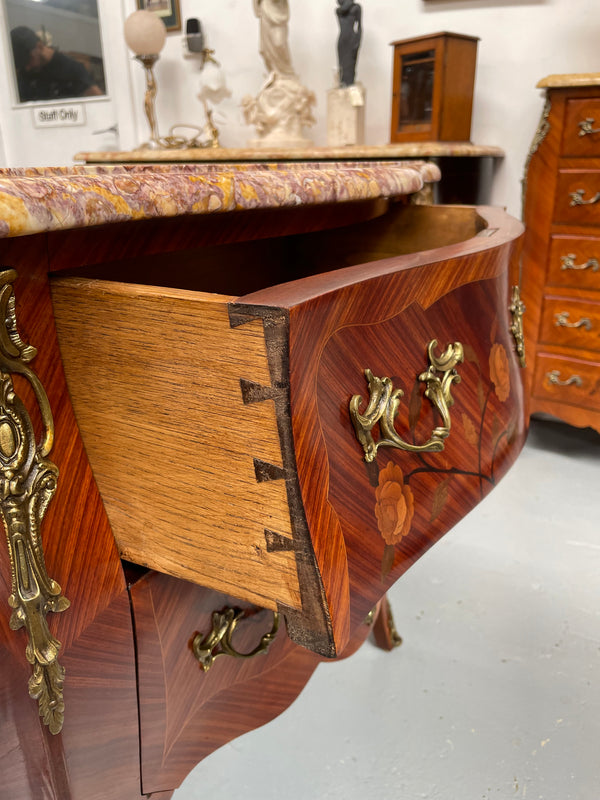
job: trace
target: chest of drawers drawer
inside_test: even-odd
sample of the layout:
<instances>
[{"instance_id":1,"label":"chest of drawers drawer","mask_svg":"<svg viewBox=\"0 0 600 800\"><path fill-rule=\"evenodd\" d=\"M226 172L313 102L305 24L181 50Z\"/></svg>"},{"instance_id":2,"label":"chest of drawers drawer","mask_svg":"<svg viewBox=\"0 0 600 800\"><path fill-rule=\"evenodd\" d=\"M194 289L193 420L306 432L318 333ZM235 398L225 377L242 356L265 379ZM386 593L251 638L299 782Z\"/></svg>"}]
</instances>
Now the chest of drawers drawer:
<instances>
[{"instance_id":1,"label":"chest of drawers drawer","mask_svg":"<svg viewBox=\"0 0 600 800\"><path fill-rule=\"evenodd\" d=\"M597 412L600 412L600 361L590 361L549 354L541 353L536 357L533 390L534 396L543 401L551 401L555 403L570 405Z\"/></svg>"},{"instance_id":2,"label":"chest of drawers drawer","mask_svg":"<svg viewBox=\"0 0 600 800\"><path fill-rule=\"evenodd\" d=\"M545 344L565 346L600 352L600 302L595 302L548 296L544 299L540 332L540 341Z\"/></svg>"},{"instance_id":3,"label":"chest of drawers drawer","mask_svg":"<svg viewBox=\"0 0 600 800\"><path fill-rule=\"evenodd\" d=\"M600 170L578 170L566 169L558 172L554 206L553 221L558 224L590 226L600 226Z\"/></svg>"},{"instance_id":4,"label":"chest of drawers drawer","mask_svg":"<svg viewBox=\"0 0 600 800\"><path fill-rule=\"evenodd\" d=\"M600 291L600 237L553 236L551 240L547 272L547 285L550 286Z\"/></svg>"},{"instance_id":5,"label":"chest of drawers drawer","mask_svg":"<svg viewBox=\"0 0 600 800\"><path fill-rule=\"evenodd\" d=\"M584 99L571 99L567 101L561 148L561 155L572 157L591 157L600 155L600 98L586 98Z\"/></svg>"}]
</instances>

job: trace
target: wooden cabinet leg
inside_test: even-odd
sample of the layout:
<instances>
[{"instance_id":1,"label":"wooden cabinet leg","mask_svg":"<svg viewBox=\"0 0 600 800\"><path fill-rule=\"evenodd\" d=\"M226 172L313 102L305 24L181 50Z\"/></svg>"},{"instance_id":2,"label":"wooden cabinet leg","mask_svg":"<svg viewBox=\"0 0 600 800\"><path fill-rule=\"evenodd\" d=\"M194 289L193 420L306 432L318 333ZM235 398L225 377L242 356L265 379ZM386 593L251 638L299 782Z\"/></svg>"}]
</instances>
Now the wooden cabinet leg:
<instances>
[{"instance_id":1,"label":"wooden cabinet leg","mask_svg":"<svg viewBox=\"0 0 600 800\"><path fill-rule=\"evenodd\" d=\"M402 639L399 635L396 629L390 604L386 594L380 602L378 611L373 626L373 634L376 645L382 649L390 651L402 644Z\"/></svg>"}]
</instances>

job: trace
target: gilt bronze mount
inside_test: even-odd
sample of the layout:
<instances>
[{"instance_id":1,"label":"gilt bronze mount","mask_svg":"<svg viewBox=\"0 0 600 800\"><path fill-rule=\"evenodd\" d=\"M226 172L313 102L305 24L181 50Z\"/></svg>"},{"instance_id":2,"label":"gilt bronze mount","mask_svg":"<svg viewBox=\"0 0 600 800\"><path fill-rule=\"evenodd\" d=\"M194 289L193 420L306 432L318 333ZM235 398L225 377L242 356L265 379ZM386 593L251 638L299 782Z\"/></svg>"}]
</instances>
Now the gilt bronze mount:
<instances>
[{"instance_id":1,"label":"gilt bronze mount","mask_svg":"<svg viewBox=\"0 0 600 800\"><path fill-rule=\"evenodd\" d=\"M546 373L546 378L548 379L549 383L557 386L566 387L572 385L579 387L583 386L583 379L578 375L574 374L563 381L560 376L560 371L555 369Z\"/></svg>"},{"instance_id":2,"label":"gilt bronze mount","mask_svg":"<svg viewBox=\"0 0 600 800\"><path fill-rule=\"evenodd\" d=\"M444 441L449 435L451 426L450 409L454 402L451 392L452 384L461 381L455 367L464 360L463 345L458 342L449 345L439 357L435 355L437 340L430 341L427 349L430 365L427 370L419 375L418 379L426 384L425 395L442 416L442 424L434 429L428 441L421 445L412 444L404 440L397 432L394 425L403 393L401 389L394 390L390 377L379 378L374 376L370 369L365 370L370 396L367 406L362 414L359 409L363 401L361 395L355 394L350 401L350 414L357 438L363 448L366 462L371 462L376 458L379 447L388 446L411 452L441 452L444 448ZM375 441L371 432L378 423L380 430L380 437Z\"/></svg>"},{"instance_id":3,"label":"gilt bronze mount","mask_svg":"<svg viewBox=\"0 0 600 800\"><path fill-rule=\"evenodd\" d=\"M17 277L15 270L2 270L0 276L0 513L6 531L11 568L12 589L8 602L12 610L9 624L12 630L25 629L27 634L26 657L33 669L29 682L29 695L38 702L40 715L52 734L60 733L64 718L63 682L65 672L57 660L61 644L51 634L45 617L49 611L60 612L69 607L69 602L62 594L60 585L48 576L42 547L41 528L43 518L57 488L58 469L47 457L53 445L54 431L53 419L47 395L37 376L27 365L37 354L36 348L23 344L17 329L13 283ZM19 374L29 381L36 397L43 424L42 441L36 446L33 424L25 406L15 392L11 374Z\"/></svg>"},{"instance_id":4,"label":"gilt bronze mount","mask_svg":"<svg viewBox=\"0 0 600 800\"><path fill-rule=\"evenodd\" d=\"M572 207L586 205L592 205L598 203L600 200L600 192L598 192L592 197L586 200L583 199L586 191L585 189L579 189L575 191L570 193L569 196L570 200L569 205Z\"/></svg>"},{"instance_id":5,"label":"gilt bronze mount","mask_svg":"<svg viewBox=\"0 0 600 800\"><path fill-rule=\"evenodd\" d=\"M586 317L581 318L575 322L570 322L570 312L566 311L555 313L554 322L554 327L581 328L587 331L591 331L593 327L590 319Z\"/></svg>"},{"instance_id":6,"label":"gilt bronze mount","mask_svg":"<svg viewBox=\"0 0 600 800\"><path fill-rule=\"evenodd\" d=\"M512 286L511 302L509 308L512 319L510 330L515 340L516 350L520 365L522 368L526 367L525 340L524 337L523 318L526 308L520 297L520 289L518 285Z\"/></svg>"},{"instance_id":7,"label":"gilt bronze mount","mask_svg":"<svg viewBox=\"0 0 600 800\"><path fill-rule=\"evenodd\" d=\"M600 268L600 264L596 258L591 258L582 264L575 264L576 256L573 254L569 254L561 257L561 270L584 270L589 269L593 272L597 272Z\"/></svg>"},{"instance_id":8,"label":"gilt bronze mount","mask_svg":"<svg viewBox=\"0 0 600 800\"><path fill-rule=\"evenodd\" d=\"M222 611L215 611L212 615L212 631L205 636L199 633L194 638L192 642L192 650L203 671L206 672L210 669L216 658L226 655L239 659L248 659L260 654L266 653L277 634L279 626L279 616L278 612L273 612L273 622L271 630L264 634L255 648L247 653L241 653L234 648L231 639L238 623L247 614L242 610L228 607Z\"/></svg>"},{"instance_id":9,"label":"gilt bronze mount","mask_svg":"<svg viewBox=\"0 0 600 800\"><path fill-rule=\"evenodd\" d=\"M581 137L595 134L600 133L600 128L594 128L595 120L594 118L586 118L578 123L578 127L580 128L578 135Z\"/></svg>"}]
</instances>

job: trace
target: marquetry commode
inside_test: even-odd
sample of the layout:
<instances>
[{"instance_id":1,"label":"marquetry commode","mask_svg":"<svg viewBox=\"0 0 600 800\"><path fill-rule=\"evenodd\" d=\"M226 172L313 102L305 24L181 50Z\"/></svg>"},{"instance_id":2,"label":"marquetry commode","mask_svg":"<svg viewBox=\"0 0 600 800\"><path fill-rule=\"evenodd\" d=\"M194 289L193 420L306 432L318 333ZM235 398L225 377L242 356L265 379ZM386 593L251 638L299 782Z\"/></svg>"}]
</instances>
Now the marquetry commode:
<instances>
[{"instance_id":1,"label":"marquetry commode","mask_svg":"<svg viewBox=\"0 0 600 800\"><path fill-rule=\"evenodd\" d=\"M522 225L497 209L414 205L410 198L440 174L432 164L338 164L129 166L0 172L0 355L3 391L0 404L0 507L9 545L0 547L0 797L5 800L127 800L144 795L167 799L194 765L224 742L275 717L296 697L321 659L347 656L367 638L372 618L384 639L385 590L493 488L517 456L525 435L517 272Z\"/></svg>"},{"instance_id":2,"label":"marquetry commode","mask_svg":"<svg viewBox=\"0 0 600 800\"><path fill-rule=\"evenodd\" d=\"M546 91L546 102L525 173L524 219L526 226L522 274L522 294L526 306L525 325L531 381L531 411L549 413L577 426L591 426L600 432L600 74L551 75L537 84Z\"/></svg>"}]
</instances>

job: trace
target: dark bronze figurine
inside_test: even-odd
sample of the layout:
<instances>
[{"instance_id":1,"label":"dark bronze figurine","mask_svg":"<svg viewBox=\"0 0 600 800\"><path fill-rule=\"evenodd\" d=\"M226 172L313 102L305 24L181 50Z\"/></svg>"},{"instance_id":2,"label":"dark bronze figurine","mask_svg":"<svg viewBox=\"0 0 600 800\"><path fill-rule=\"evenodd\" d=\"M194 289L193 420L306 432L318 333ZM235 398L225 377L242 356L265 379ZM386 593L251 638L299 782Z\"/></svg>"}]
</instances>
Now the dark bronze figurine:
<instances>
[{"instance_id":1,"label":"dark bronze figurine","mask_svg":"<svg viewBox=\"0 0 600 800\"><path fill-rule=\"evenodd\" d=\"M340 26L340 32L338 43L339 87L352 86L355 82L355 75L358 52L361 40L362 29L361 20L361 6L351 0L337 0L338 6L336 10Z\"/></svg>"}]
</instances>

